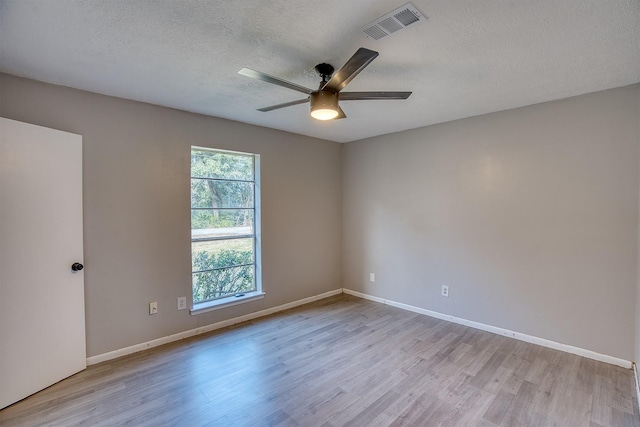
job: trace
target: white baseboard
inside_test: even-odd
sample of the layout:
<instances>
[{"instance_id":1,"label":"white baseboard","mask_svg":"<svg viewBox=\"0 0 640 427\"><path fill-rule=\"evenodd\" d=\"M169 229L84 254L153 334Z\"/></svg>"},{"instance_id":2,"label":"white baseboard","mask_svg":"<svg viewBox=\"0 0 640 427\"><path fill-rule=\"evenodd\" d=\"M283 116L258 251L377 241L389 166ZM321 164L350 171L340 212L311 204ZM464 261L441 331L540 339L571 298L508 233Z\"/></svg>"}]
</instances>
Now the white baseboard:
<instances>
[{"instance_id":1,"label":"white baseboard","mask_svg":"<svg viewBox=\"0 0 640 427\"><path fill-rule=\"evenodd\" d=\"M630 369L632 368L632 362L622 359L573 346L505 329L437 312L382 298L343 288L344 293L365 299L385 304L406 310L478 329L513 338L523 341L578 355L591 359Z\"/></svg>"},{"instance_id":2,"label":"white baseboard","mask_svg":"<svg viewBox=\"0 0 640 427\"><path fill-rule=\"evenodd\" d=\"M635 365L630 361L561 343L465 319L393 301L344 288L331 291L278 306L197 328L120 349L87 358L87 366L92 365L183 339L198 335L282 311L342 293L385 304L413 312L444 320L539 345L574 354L629 369L633 367L635 376L637 393L640 401L640 389Z\"/></svg>"},{"instance_id":3,"label":"white baseboard","mask_svg":"<svg viewBox=\"0 0 640 427\"><path fill-rule=\"evenodd\" d=\"M342 293L343 289L337 289L328 292L267 309L197 328L142 343L87 358L87 366L92 365L162 345L219 329L282 311L335 295Z\"/></svg>"}]
</instances>

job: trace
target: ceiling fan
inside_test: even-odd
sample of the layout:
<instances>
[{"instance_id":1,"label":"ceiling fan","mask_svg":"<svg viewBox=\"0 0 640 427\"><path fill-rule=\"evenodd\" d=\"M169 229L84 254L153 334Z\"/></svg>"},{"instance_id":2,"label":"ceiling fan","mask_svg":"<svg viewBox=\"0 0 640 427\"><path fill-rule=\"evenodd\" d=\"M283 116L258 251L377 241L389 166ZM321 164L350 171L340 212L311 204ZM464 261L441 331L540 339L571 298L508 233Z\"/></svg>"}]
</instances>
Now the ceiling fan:
<instances>
[{"instance_id":1,"label":"ceiling fan","mask_svg":"<svg viewBox=\"0 0 640 427\"><path fill-rule=\"evenodd\" d=\"M313 90L258 71L245 68L240 70L239 74L308 94L307 98L257 109L260 111L265 112L300 104L310 102L311 116L316 119L321 120L341 119L347 117L337 101L369 100L407 99L413 92L387 92L383 91L371 92L341 92L343 88L380 54L379 53L365 48L359 48L356 53L334 74L334 67L329 64L323 63L314 66L322 79L318 90Z\"/></svg>"}]
</instances>

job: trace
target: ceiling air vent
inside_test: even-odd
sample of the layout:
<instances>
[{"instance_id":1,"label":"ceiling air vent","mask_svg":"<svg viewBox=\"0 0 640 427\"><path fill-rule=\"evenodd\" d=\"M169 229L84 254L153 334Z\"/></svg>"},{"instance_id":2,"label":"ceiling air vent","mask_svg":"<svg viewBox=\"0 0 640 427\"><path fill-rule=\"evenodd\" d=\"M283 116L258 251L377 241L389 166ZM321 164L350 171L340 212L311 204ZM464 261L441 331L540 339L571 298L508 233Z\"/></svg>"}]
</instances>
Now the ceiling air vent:
<instances>
[{"instance_id":1,"label":"ceiling air vent","mask_svg":"<svg viewBox=\"0 0 640 427\"><path fill-rule=\"evenodd\" d=\"M403 6L381 17L362 28L362 31L368 36L376 40L378 40L397 31L401 30L414 23L426 20L426 18L410 3L408 3Z\"/></svg>"}]
</instances>

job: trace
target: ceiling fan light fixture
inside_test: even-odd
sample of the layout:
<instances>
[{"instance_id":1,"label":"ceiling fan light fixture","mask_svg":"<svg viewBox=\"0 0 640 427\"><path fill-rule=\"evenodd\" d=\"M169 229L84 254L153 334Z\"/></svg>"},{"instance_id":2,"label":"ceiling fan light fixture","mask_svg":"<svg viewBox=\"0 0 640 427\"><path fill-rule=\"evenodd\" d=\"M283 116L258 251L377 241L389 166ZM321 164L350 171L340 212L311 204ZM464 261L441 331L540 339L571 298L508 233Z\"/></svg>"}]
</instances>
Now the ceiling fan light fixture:
<instances>
[{"instance_id":1,"label":"ceiling fan light fixture","mask_svg":"<svg viewBox=\"0 0 640 427\"><path fill-rule=\"evenodd\" d=\"M316 119L324 121L333 119L337 117L338 115L338 111L331 109L317 109L311 111L311 116Z\"/></svg>"},{"instance_id":2,"label":"ceiling fan light fixture","mask_svg":"<svg viewBox=\"0 0 640 427\"><path fill-rule=\"evenodd\" d=\"M327 91L319 91L311 94L310 97L310 102L311 116L318 120L330 120L335 118L339 115L338 98L338 93Z\"/></svg>"}]
</instances>

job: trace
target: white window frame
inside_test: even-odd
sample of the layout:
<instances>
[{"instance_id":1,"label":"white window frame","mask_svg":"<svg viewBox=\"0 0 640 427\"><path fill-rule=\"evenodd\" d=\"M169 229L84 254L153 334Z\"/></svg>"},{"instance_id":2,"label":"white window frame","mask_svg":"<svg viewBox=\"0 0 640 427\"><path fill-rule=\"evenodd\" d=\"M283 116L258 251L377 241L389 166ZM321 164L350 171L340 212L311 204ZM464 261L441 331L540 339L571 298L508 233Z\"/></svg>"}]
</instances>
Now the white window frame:
<instances>
[{"instance_id":1,"label":"white window frame","mask_svg":"<svg viewBox=\"0 0 640 427\"><path fill-rule=\"evenodd\" d=\"M231 295L213 300L199 303L192 303L192 307L190 311L191 315L200 314L252 301L263 298L265 295L262 288L261 244L261 196L260 173L260 154L226 150L197 146L191 146L191 154L195 150L209 151L247 156L253 157L254 179L254 220L253 224L254 228L253 238L254 248L254 278L256 290L239 295ZM190 226L191 241L202 241L199 239L194 239ZM191 288L192 302L193 300L193 283ZM190 166L190 183L192 178ZM194 253L191 250L191 258ZM193 270L191 277L193 281Z\"/></svg>"}]
</instances>

